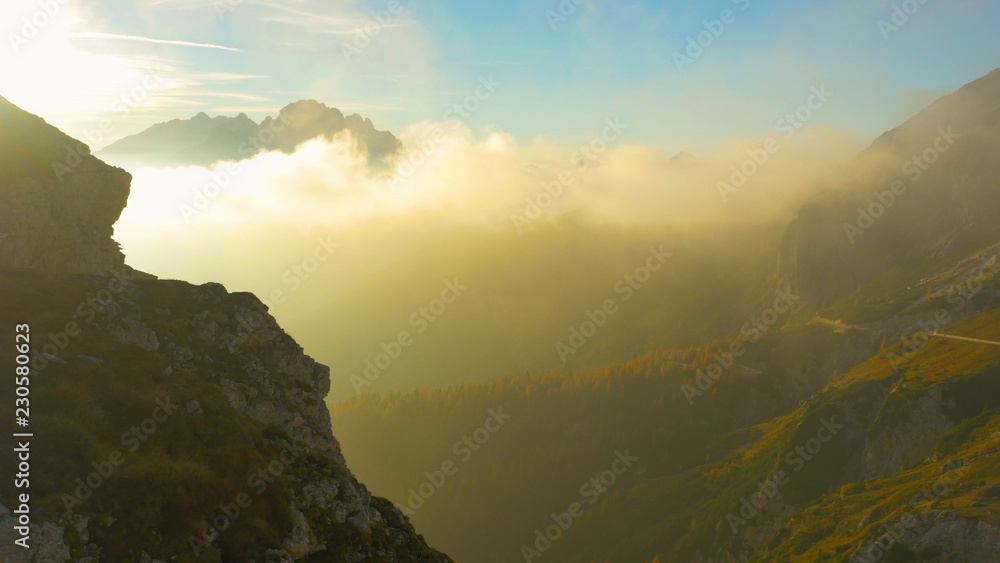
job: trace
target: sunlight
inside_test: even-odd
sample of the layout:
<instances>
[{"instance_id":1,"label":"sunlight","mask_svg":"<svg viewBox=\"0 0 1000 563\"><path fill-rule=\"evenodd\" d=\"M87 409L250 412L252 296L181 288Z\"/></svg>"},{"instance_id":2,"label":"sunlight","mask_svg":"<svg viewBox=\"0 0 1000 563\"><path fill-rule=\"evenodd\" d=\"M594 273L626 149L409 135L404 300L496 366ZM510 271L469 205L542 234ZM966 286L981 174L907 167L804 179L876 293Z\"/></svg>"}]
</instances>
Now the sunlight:
<instances>
[{"instance_id":1,"label":"sunlight","mask_svg":"<svg viewBox=\"0 0 1000 563\"><path fill-rule=\"evenodd\" d=\"M20 22L7 33L5 48L0 49L0 95L17 105L44 116L55 125L72 131L83 128L111 128L100 125L108 120L119 120L132 109L146 107L154 103L149 91L163 88L169 84L165 77L166 67L148 58L142 59L81 49L84 40L71 38L72 33L89 25L84 15L72 1L63 5L53 1L59 8L46 11L38 3L19 0L0 5L0 21ZM107 142L105 134L98 138L82 139L96 149Z\"/></svg>"}]
</instances>

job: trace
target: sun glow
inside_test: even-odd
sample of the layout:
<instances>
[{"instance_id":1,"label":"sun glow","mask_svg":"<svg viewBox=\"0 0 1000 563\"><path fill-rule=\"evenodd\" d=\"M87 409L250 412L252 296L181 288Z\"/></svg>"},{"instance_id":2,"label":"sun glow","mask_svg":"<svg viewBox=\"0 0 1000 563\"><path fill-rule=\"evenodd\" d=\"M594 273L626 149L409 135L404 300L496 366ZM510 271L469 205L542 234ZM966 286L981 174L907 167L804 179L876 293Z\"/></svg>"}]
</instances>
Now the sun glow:
<instances>
[{"instance_id":1,"label":"sun glow","mask_svg":"<svg viewBox=\"0 0 1000 563\"><path fill-rule=\"evenodd\" d=\"M30 1L16 0L0 4L0 21L6 24L0 56L0 94L16 105L40 115L70 134L82 138L97 149L108 139L87 139L83 132L116 115L120 119L123 107L140 107L150 103L150 95L135 100L131 94L139 87L149 89L150 77L163 72L164 66L156 67L149 58L141 59L96 51L100 44L72 35L89 26L86 14L71 0Z\"/></svg>"}]
</instances>

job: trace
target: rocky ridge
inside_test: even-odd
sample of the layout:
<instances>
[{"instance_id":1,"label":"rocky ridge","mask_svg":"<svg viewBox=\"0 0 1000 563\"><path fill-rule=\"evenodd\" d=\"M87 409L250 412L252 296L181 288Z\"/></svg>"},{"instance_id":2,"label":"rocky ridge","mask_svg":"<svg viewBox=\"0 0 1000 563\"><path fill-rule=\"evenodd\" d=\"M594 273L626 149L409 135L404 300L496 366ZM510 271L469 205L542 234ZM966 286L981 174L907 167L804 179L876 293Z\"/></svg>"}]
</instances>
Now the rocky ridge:
<instances>
[{"instance_id":1,"label":"rocky ridge","mask_svg":"<svg viewBox=\"0 0 1000 563\"><path fill-rule=\"evenodd\" d=\"M130 269L110 235L128 197L130 175L96 160L85 146L0 98L0 143L13 149L0 157L0 228L6 236L0 245L0 286L9 305L0 311L3 326L30 321L38 342L32 353L32 408L43 414L32 419L33 430L47 439L33 454L31 549L17 548L12 482L0 487L0 562L124 561L382 561L447 562L451 559L428 547L403 514L389 502L370 493L351 473L331 429L330 414L324 399L330 388L330 370L307 356L254 295L230 293L218 283L199 286L153 278ZM132 450L129 424L165 408L167 419L141 435ZM6 350L3 365L14 365Z\"/></svg>"},{"instance_id":2,"label":"rocky ridge","mask_svg":"<svg viewBox=\"0 0 1000 563\"><path fill-rule=\"evenodd\" d=\"M259 125L243 113L233 117L222 116L210 117L203 112L186 121L177 119L154 125L144 131L120 140L100 150L97 155L106 161L125 167L155 166L160 167L197 166L208 167L222 161L241 161L264 151L279 151L289 154L305 142L319 138L331 140L345 135L359 153L366 155L370 166L381 167L386 159L401 150L402 144L391 132L377 130L372 121L357 114L345 116L341 111L314 100L302 100L282 108L276 117L267 116Z\"/></svg>"}]
</instances>

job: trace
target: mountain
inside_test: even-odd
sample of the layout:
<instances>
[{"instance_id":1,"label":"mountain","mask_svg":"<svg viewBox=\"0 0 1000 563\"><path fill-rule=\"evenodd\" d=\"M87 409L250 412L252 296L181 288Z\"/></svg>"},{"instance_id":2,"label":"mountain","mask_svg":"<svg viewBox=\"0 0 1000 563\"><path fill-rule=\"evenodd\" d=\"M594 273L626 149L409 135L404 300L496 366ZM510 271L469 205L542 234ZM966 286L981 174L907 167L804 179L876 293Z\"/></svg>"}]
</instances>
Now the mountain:
<instances>
[{"instance_id":1,"label":"mountain","mask_svg":"<svg viewBox=\"0 0 1000 563\"><path fill-rule=\"evenodd\" d=\"M79 274L106 275L125 264L119 247L112 239L112 225L117 221L127 201L131 176L124 171L105 165L90 155L90 148L49 127L39 118L21 111L0 98L0 147L0 228L0 264L10 268L27 268L37 271Z\"/></svg>"},{"instance_id":2,"label":"mountain","mask_svg":"<svg viewBox=\"0 0 1000 563\"><path fill-rule=\"evenodd\" d=\"M303 100L284 107L276 117L268 117L258 124L242 113L235 117L218 116L213 118L202 112L188 120L174 120L154 125L142 132L122 139L98 151L97 156L110 163L128 168L145 166L164 167L199 166L208 167L220 161L237 161L249 158L264 150L276 150L291 154L302 143L317 138L331 139L343 133L349 133L356 148L368 158L370 164L377 166L403 146L390 132L376 130L372 121L355 114L345 117L341 111L313 100Z\"/></svg>"},{"instance_id":3,"label":"mountain","mask_svg":"<svg viewBox=\"0 0 1000 563\"><path fill-rule=\"evenodd\" d=\"M558 372L407 394L364 395L333 408L334 429L359 475L407 511L430 539L460 560L478 563L521 561L533 550L558 563L736 561L995 561L1000 554L1000 346L926 336L942 325L947 334L1000 343L1000 243L934 270L917 289L934 297L911 309L905 286L886 292L875 282L852 295L859 304L853 315L880 310L878 317L848 330L818 322L809 315L797 315L761 333L735 334L699 347L654 350L634 360L584 372ZM618 451L638 459L632 469L600 486L588 485L611 469ZM584 513L567 529L541 539L575 501L584 505ZM511 416L497 432L476 436L492 411ZM892 556L865 560L865 551L879 542ZM738 358L726 354L739 341L744 351ZM447 462L459 469L442 477Z\"/></svg>"},{"instance_id":4,"label":"mountain","mask_svg":"<svg viewBox=\"0 0 1000 563\"><path fill-rule=\"evenodd\" d=\"M1000 176L1000 163L995 156L1000 148L1000 69L940 99L896 129L883 134L853 164L853 176L846 185L836 186L805 204L785 234L778 270L779 282L792 291L802 291L805 302L815 305L830 304L864 283L897 269L905 269L919 263L955 256L997 240L1000 230L1000 192L996 188L996 178Z\"/></svg>"},{"instance_id":5,"label":"mountain","mask_svg":"<svg viewBox=\"0 0 1000 563\"><path fill-rule=\"evenodd\" d=\"M0 560L6 563L84 561L372 561L445 562L451 559L428 547L404 515L389 502L373 495L351 474L334 434L324 398L330 387L330 369L315 362L277 323L255 295L229 292L219 284L196 285L158 279L129 268L111 235L129 194L130 174L99 161L84 145L0 98L0 218L4 236L0 244L0 324L13 345L16 332L32 367L30 377L18 377L20 430L33 436L3 438L5 452L17 448L31 459L28 471L11 455L2 456L0 468L5 475L24 474L0 483ZM0 391L3 419L14 422L15 386L8 383ZM0 362L14 372L15 347L4 346ZM29 550L14 544L28 534Z\"/></svg>"},{"instance_id":6,"label":"mountain","mask_svg":"<svg viewBox=\"0 0 1000 563\"><path fill-rule=\"evenodd\" d=\"M721 309L747 300L761 305L730 330L696 341L663 346L602 368L552 372L428 391L360 396L333 408L333 426L357 472L407 511L433 542L464 562L492 563L543 559L554 563L834 561L839 562L1000 561L1000 238L996 186L1000 73L995 72L936 103L881 138L855 160L850 180L805 203L775 252L748 253L728 264L742 274L758 271L747 262L765 264L773 272L766 289L747 285L729 292L714 277L702 276L699 291L715 296ZM511 417L501 428L470 441L492 411ZM660 286L649 286L651 304L670 298ZM859 206L872 215L872 223L858 224ZM444 462L452 462L459 470L443 477ZM697 317L677 316L673 321L685 327Z\"/></svg>"}]
</instances>

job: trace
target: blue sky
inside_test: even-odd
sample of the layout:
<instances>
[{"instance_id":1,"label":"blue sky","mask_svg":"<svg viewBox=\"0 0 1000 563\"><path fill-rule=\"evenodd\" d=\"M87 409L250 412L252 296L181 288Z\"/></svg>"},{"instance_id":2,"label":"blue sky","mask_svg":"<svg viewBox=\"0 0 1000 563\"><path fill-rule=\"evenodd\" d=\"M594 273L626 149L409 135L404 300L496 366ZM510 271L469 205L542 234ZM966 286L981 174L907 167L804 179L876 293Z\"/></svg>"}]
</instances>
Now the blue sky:
<instances>
[{"instance_id":1,"label":"blue sky","mask_svg":"<svg viewBox=\"0 0 1000 563\"><path fill-rule=\"evenodd\" d=\"M473 2L454 0L401 1L402 10L348 61L343 44L361 44L357 30L371 22L371 11L386 10L390 1L343 2L335 0L67 0L64 8L32 39L14 49L11 39L40 8L40 0L16 0L0 9L0 29L6 36L0 60L9 69L0 80L0 94L74 133L94 126L107 116L114 100L134 88L153 65L161 65L168 79L105 135L104 142L169 118L244 111L258 119L297 99L313 98L372 118L379 127L398 131L423 120L441 120L445 109L473 94L480 78L492 76L502 86L466 120L475 132L505 131L524 144L539 140L566 145L587 141L608 116L619 116L630 125L627 142L678 150L708 151L731 139L766 134L781 116L804 102L812 86L824 85L836 94L815 120L872 138L904 120L929 102L1000 66L1000 4L986 0L927 0L897 29L884 38L878 21L889 21L899 0L794 2L790 0L620 1L585 0L556 21L550 15L560 12L560 1ZM673 56L728 9L735 19L680 73ZM42 79L38 67L53 69Z\"/></svg>"}]
</instances>

